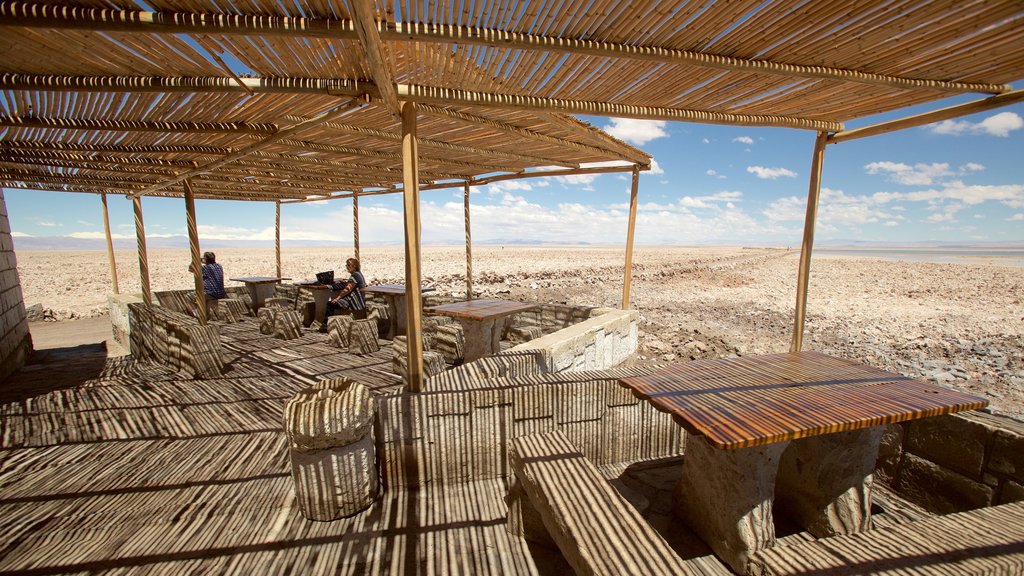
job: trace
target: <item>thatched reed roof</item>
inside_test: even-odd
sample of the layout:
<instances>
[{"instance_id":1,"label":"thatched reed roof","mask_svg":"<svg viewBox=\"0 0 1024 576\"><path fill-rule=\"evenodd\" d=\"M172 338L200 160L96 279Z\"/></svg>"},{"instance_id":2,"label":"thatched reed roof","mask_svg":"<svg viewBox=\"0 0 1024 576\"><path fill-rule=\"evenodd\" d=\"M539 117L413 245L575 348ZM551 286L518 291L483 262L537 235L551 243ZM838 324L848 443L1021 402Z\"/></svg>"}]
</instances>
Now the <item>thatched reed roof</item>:
<instances>
[{"instance_id":1,"label":"thatched reed roof","mask_svg":"<svg viewBox=\"0 0 1024 576\"><path fill-rule=\"evenodd\" d=\"M649 156L563 114L570 113L840 131L845 121L963 93L1000 94L1024 76L1024 5L1019 0L967 1L868 0L825 2L747 0L725 3L699 1L561 2L548 1L400 2L290 0L231 2L156 0L143 3L112 0L45 3L0 2L0 85L4 117L0 119L0 181L4 186L59 190L180 195L179 181L191 174L197 197L259 199L300 198L339 191L389 191L402 180L400 100L419 103L420 177L428 183L463 180L545 166L577 167L581 163L621 160L644 165Z\"/></svg>"}]
</instances>

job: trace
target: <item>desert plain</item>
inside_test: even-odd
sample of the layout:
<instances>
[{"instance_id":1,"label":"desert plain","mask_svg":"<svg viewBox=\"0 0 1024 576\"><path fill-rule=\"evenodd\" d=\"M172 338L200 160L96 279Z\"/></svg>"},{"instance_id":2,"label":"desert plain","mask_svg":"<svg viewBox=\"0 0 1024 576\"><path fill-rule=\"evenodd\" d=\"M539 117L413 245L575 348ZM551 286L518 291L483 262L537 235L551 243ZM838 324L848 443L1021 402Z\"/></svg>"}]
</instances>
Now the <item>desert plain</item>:
<instances>
[{"instance_id":1,"label":"desert plain","mask_svg":"<svg viewBox=\"0 0 1024 576\"><path fill-rule=\"evenodd\" d=\"M821 254L812 259L804 348L841 356L985 397L992 411L1024 419L1024 265L998 256L950 259L949 263ZM799 251L779 248L637 246L633 258L631 304L640 314L639 350L634 362L660 362L789 351L792 335ZM624 248L620 246L479 246L473 248L473 291L479 296L538 302L617 307L622 305ZM106 251L18 251L17 256L24 301L34 311L33 317L53 321L105 315L112 282ZM466 249L461 246L424 246L421 253L423 282L442 293L461 296L466 292ZM295 280L312 279L317 271L332 270L342 273L350 248L291 248L282 248L282 274ZM149 251L150 284L153 291L192 288L192 278L187 272L189 253L184 249L162 249ZM276 275L274 249L211 248L228 277ZM363 271L370 284L401 282L404 277L403 249L398 246L372 246L361 249ZM120 292L140 293L138 258L134 250L115 251Z\"/></svg>"}]
</instances>

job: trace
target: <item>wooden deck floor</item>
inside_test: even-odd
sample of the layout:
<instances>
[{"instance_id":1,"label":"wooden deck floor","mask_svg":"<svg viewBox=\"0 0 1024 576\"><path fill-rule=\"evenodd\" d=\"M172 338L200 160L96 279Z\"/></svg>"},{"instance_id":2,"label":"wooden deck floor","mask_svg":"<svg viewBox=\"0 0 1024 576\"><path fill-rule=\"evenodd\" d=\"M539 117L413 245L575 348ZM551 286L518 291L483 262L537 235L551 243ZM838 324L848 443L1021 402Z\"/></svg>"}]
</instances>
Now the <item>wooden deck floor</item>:
<instances>
[{"instance_id":1,"label":"wooden deck floor","mask_svg":"<svg viewBox=\"0 0 1024 576\"><path fill-rule=\"evenodd\" d=\"M382 351L361 358L327 346L325 336L314 332L287 343L260 335L253 321L222 327L228 369L222 378L187 381L162 367L134 362L130 357L108 358L102 344L50 350L7 380L0 390L0 574L367 574L565 574L570 571L560 556L507 535L506 482L499 480L433 485L417 491L390 490L367 511L351 518L327 523L306 521L295 508L287 449L282 430L283 406L295 391L320 378L345 375L363 382L382 395L400 391L399 379L390 372L390 342L382 341ZM715 558L673 533L666 503L680 466L648 463L608 472L655 505L644 516L705 574L729 574Z\"/></svg>"}]
</instances>

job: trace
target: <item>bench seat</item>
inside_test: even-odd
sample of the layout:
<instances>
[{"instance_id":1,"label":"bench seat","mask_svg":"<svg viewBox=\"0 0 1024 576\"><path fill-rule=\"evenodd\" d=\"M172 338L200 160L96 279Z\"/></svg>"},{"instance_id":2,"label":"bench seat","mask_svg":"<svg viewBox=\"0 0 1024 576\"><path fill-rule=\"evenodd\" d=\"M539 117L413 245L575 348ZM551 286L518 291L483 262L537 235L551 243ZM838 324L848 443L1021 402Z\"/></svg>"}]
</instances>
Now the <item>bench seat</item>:
<instances>
[{"instance_id":1,"label":"bench seat","mask_svg":"<svg viewBox=\"0 0 1024 576\"><path fill-rule=\"evenodd\" d=\"M539 516L544 528L577 574L604 574L683 575L696 573L616 490L604 478L593 463L581 454L560 430L551 433L522 436L512 440L511 463L515 476L510 496L509 530L531 540L531 517Z\"/></svg>"},{"instance_id":2,"label":"bench seat","mask_svg":"<svg viewBox=\"0 0 1024 576\"><path fill-rule=\"evenodd\" d=\"M860 533L826 538L789 546L779 546L759 551L753 557L747 571L753 576L788 575L794 574L840 576L859 574L971 575L1024 574L1024 501L940 516Z\"/></svg>"}]
</instances>

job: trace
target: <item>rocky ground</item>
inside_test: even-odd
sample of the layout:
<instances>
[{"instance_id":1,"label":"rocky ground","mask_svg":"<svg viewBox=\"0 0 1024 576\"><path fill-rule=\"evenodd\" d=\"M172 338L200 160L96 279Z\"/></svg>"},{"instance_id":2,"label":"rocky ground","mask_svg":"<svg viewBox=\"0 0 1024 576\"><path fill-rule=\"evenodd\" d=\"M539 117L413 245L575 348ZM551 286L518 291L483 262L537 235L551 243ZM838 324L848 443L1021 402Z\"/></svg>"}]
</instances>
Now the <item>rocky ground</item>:
<instances>
[{"instance_id":1,"label":"rocky ground","mask_svg":"<svg viewBox=\"0 0 1024 576\"><path fill-rule=\"evenodd\" d=\"M1024 418L1024 267L1001 265L998 257L987 263L929 263L819 256L813 261L804 347L854 359L911 376L924 378L989 398L993 411ZM638 247L634 260L632 306L641 313L639 361L667 361L780 352L790 349L798 253L781 249ZM530 301L610 306L622 305L622 247L487 247L474 248L474 291L482 295ZM103 315L111 283L105 252L17 252L25 301L39 319L55 320ZM443 292L460 295L465 291L465 248L427 246L422 253L424 282ZM333 249L284 249L283 274L296 279L312 278L318 270L343 270L346 253ZM191 287L186 250L155 250L150 256L151 284L154 291ZM401 247L371 247L363 249L364 272L371 283L401 281L404 273ZM275 268L273 250L217 250L228 276L272 275ZM117 252L120 285L123 292L139 292L137 259L133 251Z\"/></svg>"}]
</instances>

